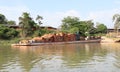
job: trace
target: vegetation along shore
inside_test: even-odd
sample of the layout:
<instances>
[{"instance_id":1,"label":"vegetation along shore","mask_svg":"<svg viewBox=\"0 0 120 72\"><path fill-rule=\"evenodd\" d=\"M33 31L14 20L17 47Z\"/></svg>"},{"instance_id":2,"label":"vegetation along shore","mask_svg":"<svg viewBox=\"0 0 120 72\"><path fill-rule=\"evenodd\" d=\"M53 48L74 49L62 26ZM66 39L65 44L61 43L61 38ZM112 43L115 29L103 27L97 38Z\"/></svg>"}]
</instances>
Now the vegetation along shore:
<instances>
[{"instance_id":1,"label":"vegetation along shore","mask_svg":"<svg viewBox=\"0 0 120 72\"><path fill-rule=\"evenodd\" d=\"M41 38L45 36L46 35L47 35L46 37L52 36L50 37L57 35L57 34L61 35L64 34L62 35L70 35L70 37L68 36L68 37L66 36L65 40L67 40L67 38L70 38L72 40L76 39L75 38L79 40L83 38L89 37L89 38L91 37L104 36L108 33L107 28L105 25L105 24L97 22L96 24L91 20L89 20L81 21L78 17L68 16L62 19L62 23L60 27L59 25L59 28L55 28L48 26L42 26L42 23L43 17L39 15L37 15L35 21L34 20L30 15L30 14L26 12L22 12L24 13L18 18L19 20L19 24L16 24L16 22L12 20L9 21L3 14L0 14L0 39L1 39L0 43L3 44L9 44L19 42L21 40L33 39L37 38ZM113 21L115 21L115 29L114 29L116 34L118 34L118 25L120 24L117 24L119 20L117 20L120 16L119 14L115 14L113 17ZM74 37L74 35L78 35L78 37ZM120 35L115 35L118 36ZM61 32L62 34L60 34ZM57 40L59 40L58 38ZM42 42L42 39L41 40Z\"/></svg>"}]
</instances>

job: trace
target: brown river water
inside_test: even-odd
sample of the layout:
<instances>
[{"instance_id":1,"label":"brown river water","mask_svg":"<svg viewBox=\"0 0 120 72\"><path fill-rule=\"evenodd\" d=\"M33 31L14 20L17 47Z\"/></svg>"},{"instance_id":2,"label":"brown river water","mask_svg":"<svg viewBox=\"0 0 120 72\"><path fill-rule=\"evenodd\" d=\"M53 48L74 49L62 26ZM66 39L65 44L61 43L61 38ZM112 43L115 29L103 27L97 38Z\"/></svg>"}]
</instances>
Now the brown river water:
<instances>
[{"instance_id":1,"label":"brown river water","mask_svg":"<svg viewBox=\"0 0 120 72\"><path fill-rule=\"evenodd\" d=\"M90 43L88 44L73 44L55 45L51 45L35 46L31 46L25 47L27 46L16 47L12 47L8 45L0 45L0 72L120 72L120 44L118 43L108 43L104 44L94 43Z\"/></svg>"}]
</instances>

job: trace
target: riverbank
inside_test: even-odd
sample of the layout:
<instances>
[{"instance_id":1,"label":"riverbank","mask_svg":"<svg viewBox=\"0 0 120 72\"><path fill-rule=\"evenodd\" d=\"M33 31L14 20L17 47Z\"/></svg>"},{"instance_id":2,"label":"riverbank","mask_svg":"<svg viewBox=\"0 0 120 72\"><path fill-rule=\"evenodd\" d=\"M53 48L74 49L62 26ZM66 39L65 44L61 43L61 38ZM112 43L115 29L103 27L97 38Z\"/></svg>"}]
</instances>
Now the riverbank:
<instances>
[{"instance_id":1,"label":"riverbank","mask_svg":"<svg viewBox=\"0 0 120 72\"><path fill-rule=\"evenodd\" d=\"M112 38L104 36L103 35L101 42L102 43L114 43L120 41L120 38Z\"/></svg>"},{"instance_id":2,"label":"riverbank","mask_svg":"<svg viewBox=\"0 0 120 72\"><path fill-rule=\"evenodd\" d=\"M11 44L19 42L21 39L19 38L12 38L14 39L10 39L6 40L0 39L0 44L5 45L11 45Z\"/></svg>"},{"instance_id":3,"label":"riverbank","mask_svg":"<svg viewBox=\"0 0 120 72\"><path fill-rule=\"evenodd\" d=\"M21 38L14 38L9 40L5 40L1 39L0 42L0 44L5 45L10 45L16 43L17 43L21 40L23 39ZM104 36L103 37L102 35L101 40L102 38L101 43L114 43L119 40L120 40L120 38L111 38Z\"/></svg>"},{"instance_id":4,"label":"riverbank","mask_svg":"<svg viewBox=\"0 0 120 72\"><path fill-rule=\"evenodd\" d=\"M115 41L111 38L110 38L103 36L101 42L102 43L115 43Z\"/></svg>"}]
</instances>

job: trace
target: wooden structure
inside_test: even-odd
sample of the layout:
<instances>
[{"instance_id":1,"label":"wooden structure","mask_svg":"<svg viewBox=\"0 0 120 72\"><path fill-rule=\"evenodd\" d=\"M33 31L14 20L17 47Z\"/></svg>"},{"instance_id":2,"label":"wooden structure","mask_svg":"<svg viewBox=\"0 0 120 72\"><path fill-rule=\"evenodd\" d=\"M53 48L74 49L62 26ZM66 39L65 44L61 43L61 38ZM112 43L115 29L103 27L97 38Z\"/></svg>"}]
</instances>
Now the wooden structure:
<instances>
[{"instance_id":1,"label":"wooden structure","mask_svg":"<svg viewBox=\"0 0 120 72\"><path fill-rule=\"evenodd\" d=\"M109 28L108 30L107 28L107 33L114 32L116 30L113 28ZM117 31L120 32L120 29Z\"/></svg>"}]
</instances>

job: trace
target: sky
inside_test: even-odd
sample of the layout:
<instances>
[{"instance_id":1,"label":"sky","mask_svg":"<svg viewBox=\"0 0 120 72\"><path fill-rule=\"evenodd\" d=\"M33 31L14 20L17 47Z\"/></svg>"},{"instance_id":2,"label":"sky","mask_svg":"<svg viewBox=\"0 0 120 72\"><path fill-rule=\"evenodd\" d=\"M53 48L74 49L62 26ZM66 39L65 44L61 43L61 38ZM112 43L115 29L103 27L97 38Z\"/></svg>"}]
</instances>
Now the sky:
<instances>
[{"instance_id":1,"label":"sky","mask_svg":"<svg viewBox=\"0 0 120 72\"><path fill-rule=\"evenodd\" d=\"M62 23L61 21L64 17L68 16L72 16L79 17L81 21L84 20L93 20L93 21L96 25L96 22L102 23L106 25L109 28L113 28L114 26L114 22L113 24L112 18L114 14L120 14L120 0L0 0L0 13L5 15L8 20L15 20L18 24L19 22L18 18L22 15L23 12L27 12L31 14L30 15L35 21L36 16L39 15L43 17L44 19L42 20L43 24L41 25L45 26L49 26L56 27L56 28L60 27L61 23Z\"/></svg>"}]
</instances>

